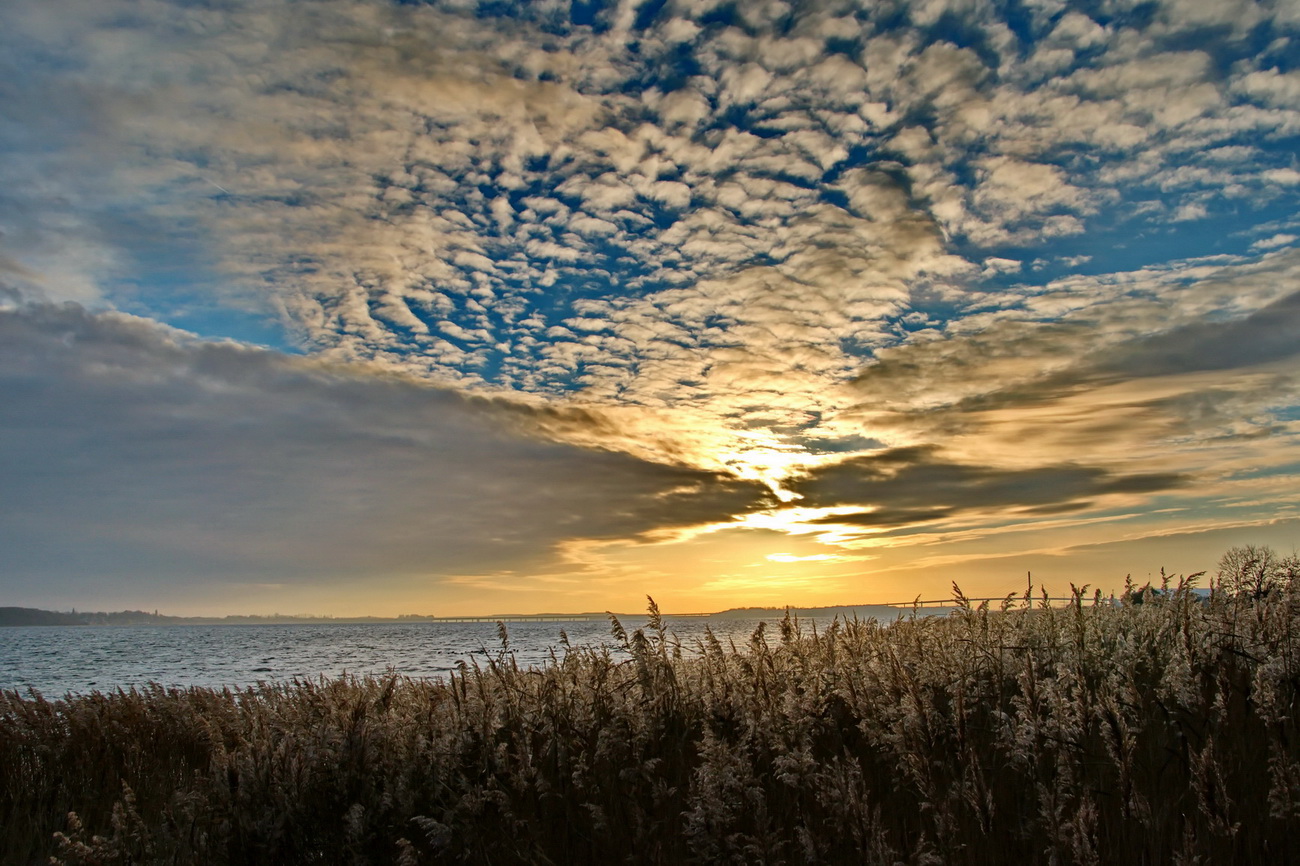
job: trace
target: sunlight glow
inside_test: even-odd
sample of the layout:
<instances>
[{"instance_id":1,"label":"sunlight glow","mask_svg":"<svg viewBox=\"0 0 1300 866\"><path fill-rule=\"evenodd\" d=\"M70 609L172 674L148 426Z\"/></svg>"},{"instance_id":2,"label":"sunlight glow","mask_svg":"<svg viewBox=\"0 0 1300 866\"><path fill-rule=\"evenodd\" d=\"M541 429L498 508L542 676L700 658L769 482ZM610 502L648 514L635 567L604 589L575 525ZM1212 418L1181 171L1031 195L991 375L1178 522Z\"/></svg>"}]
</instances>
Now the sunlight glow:
<instances>
[{"instance_id":1,"label":"sunlight glow","mask_svg":"<svg viewBox=\"0 0 1300 866\"><path fill-rule=\"evenodd\" d=\"M824 561L839 561L845 558L834 554L818 554L802 556L782 552L778 553L769 554L765 557L768 561L786 563Z\"/></svg>"}]
</instances>

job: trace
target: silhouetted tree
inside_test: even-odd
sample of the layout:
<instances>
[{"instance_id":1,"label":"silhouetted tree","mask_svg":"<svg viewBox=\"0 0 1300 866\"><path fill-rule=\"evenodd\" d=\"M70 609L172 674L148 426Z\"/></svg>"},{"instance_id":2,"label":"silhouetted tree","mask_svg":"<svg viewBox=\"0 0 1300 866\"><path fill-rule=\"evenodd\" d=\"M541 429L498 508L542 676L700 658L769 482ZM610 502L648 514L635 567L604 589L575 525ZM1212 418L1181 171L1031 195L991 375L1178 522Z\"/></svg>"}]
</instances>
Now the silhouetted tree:
<instances>
[{"instance_id":1,"label":"silhouetted tree","mask_svg":"<svg viewBox=\"0 0 1300 866\"><path fill-rule=\"evenodd\" d=\"M1257 600L1273 592L1290 586L1300 572L1300 561L1295 554L1284 558L1277 555L1271 548L1265 546L1246 545L1230 548L1221 558L1218 564L1218 589L1233 594L1244 594Z\"/></svg>"}]
</instances>

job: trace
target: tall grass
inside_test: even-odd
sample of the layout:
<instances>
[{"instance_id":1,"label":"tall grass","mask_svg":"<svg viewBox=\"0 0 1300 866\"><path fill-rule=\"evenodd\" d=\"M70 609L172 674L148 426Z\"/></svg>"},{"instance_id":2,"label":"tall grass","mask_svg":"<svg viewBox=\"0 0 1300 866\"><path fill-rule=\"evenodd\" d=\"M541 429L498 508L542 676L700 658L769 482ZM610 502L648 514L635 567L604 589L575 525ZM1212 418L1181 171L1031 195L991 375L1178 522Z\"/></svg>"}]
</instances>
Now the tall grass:
<instances>
[{"instance_id":1,"label":"tall grass","mask_svg":"<svg viewBox=\"0 0 1300 866\"><path fill-rule=\"evenodd\" d=\"M841 622L818 632L786 617L738 648L709 636L696 648L679 648L652 606L650 625L629 635L612 623L626 650L568 648L542 669L520 669L506 652L436 683L389 676L228 690L151 688L54 700L8 692L0 698L0 842L6 863L451 863L506 864L633 863L1258 864L1300 861L1300 583L1287 579L1258 588L1225 584L1207 603L1183 586L1131 595L1119 606L1081 592L1063 609L1024 595L992 609L964 602L951 617L906 617L895 623Z\"/></svg>"}]
</instances>

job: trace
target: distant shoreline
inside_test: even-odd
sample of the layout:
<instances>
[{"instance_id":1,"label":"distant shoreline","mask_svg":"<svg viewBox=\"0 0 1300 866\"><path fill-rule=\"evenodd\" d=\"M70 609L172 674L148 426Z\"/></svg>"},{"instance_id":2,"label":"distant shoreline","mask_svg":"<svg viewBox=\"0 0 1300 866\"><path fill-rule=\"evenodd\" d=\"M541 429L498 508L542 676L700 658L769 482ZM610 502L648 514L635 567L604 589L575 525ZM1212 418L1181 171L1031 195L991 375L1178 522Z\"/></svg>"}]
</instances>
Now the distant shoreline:
<instances>
[{"instance_id":1,"label":"distant shoreline","mask_svg":"<svg viewBox=\"0 0 1300 866\"><path fill-rule=\"evenodd\" d=\"M0 607L0 626L124 626L147 625L254 625L460 623L590 622L607 620L611 616L630 619L646 616L642 613L585 612L581 613L502 614L475 616L446 616L420 615L340 617L301 615L281 615L175 616L136 610L113 612L63 612L21 607ZM892 618L908 607L896 604L878 604L798 608L772 607L736 608L710 613L663 614L668 619L678 618L758 619L783 617L787 611L794 617ZM922 603L935 606L936 601Z\"/></svg>"}]
</instances>

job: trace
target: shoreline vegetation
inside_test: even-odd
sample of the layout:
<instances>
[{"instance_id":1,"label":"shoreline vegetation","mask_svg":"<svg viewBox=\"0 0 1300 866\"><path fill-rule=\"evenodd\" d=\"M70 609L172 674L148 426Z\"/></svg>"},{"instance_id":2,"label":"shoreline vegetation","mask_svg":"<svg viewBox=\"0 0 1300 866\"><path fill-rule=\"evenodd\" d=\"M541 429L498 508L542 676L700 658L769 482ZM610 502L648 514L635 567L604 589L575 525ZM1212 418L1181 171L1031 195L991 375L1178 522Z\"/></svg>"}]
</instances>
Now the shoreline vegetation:
<instances>
[{"instance_id":1,"label":"shoreline vegetation","mask_svg":"<svg viewBox=\"0 0 1300 866\"><path fill-rule=\"evenodd\" d=\"M1043 864L1279 863L1300 861L1300 566L1260 548L1237 548L1225 555L1209 595L1192 591L1195 577L1129 590L1117 604L1079 588L1064 607L1026 593L997 604L971 602L954 586L954 612L940 616L913 614L888 623L850 618L819 629L788 615L759 626L743 646L707 635L696 647L681 647L651 601L647 626L630 631L612 616L613 647L564 647L541 669L516 666L503 623L498 653L441 681L396 676L309 681L232 690L150 688L53 700L0 692L0 830L6 864L299 863L404 864L692 863Z\"/></svg>"}]
</instances>

